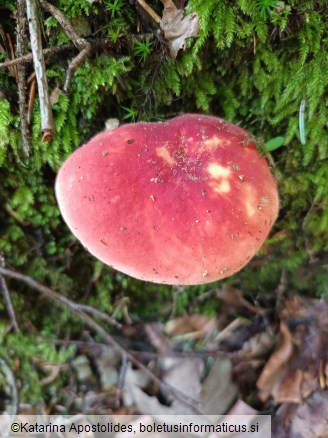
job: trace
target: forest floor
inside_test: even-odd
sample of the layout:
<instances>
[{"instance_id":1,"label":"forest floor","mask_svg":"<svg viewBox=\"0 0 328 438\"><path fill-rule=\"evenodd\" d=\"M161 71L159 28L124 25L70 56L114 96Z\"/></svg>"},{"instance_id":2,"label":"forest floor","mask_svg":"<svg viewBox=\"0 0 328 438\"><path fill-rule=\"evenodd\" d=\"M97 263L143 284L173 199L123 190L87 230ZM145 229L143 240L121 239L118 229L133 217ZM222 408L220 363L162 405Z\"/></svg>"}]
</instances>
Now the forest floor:
<instances>
[{"instance_id":1,"label":"forest floor","mask_svg":"<svg viewBox=\"0 0 328 438\"><path fill-rule=\"evenodd\" d=\"M328 363L327 359L328 305L326 301L289 293L282 282L278 289L275 302L249 302L238 289L213 289L196 298L188 315L177 317L173 314L166 323L152 322L133 323L126 312L123 325L117 323L113 333L105 336L105 343L98 343L87 328L81 332L80 339L57 341L61 345L73 344L75 348L74 356L67 362L58 366L45 363L39 364L44 373L43 386L48 386L59 380L64 372L66 378L50 400L44 403L44 412L53 415L124 415L127 422L131 415L139 415L143 422L149 422L149 416L164 415L248 415L250 423L258 415L270 415L272 424L272 438L323 438L328 436ZM208 317L192 312L193 305L210 298L220 301L220 310L216 317ZM17 408L20 415L37 414L34 407L26 404ZM263 436L260 432L251 435L257 437Z\"/></svg>"}]
</instances>

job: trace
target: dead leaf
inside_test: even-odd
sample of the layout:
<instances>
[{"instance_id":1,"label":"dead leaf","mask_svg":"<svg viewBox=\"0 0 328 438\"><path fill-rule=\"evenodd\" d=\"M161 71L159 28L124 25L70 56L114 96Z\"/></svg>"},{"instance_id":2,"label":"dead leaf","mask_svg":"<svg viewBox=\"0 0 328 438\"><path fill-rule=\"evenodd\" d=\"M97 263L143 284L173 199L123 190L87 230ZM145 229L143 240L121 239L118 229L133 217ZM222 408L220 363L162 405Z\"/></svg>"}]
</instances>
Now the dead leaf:
<instances>
[{"instance_id":1,"label":"dead leaf","mask_svg":"<svg viewBox=\"0 0 328 438\"><path fill-rule=\"evenodd\" d=\"M185 394L197 401L200 399L201 387L201 375L203 371L204 366L202 360L197 358L183 359L177 359L175 364L165 375L163 379L166 383L173 387L178 389Z\"/></svg>"},{"instance_id":2,"label":"dead leaf","mask_svg":"<svg viewBox=\"0 0 328 438\"><path fill-rule=\"evenodd\" d=\"M117 385L119 380L119 374L120 358L115 350L109 347L101 350L99 354L94 358L95 364L96 365L100 380L102 389L105 391L107 391Z\"/></svg>"},{"instance_id":3,"label":"dead leaf","mask_svg":"<svg viewBox=\"0 0 328 438\"><path fill-rule=\"evenodd\" d=\"M171 336L178 336L184 339L198 339L207 336L217 329L216 318L209 318L203 315L194 314L196 315L179 317L174 319L167 322L165 326L165 333Z\"/></svg>"},{"instance_id":4,"label":"dead leaf","mask_svg":"<svg viewBox=\"0 0 328 438\"><path fill-rule=\"evenodd\" d=\"M164 335L163 330L162 324L154 323L146 323L144 327L145 332L152 345L158 353L165 355L167 353L173 351L173 343Z\"/></svg>"},{"instance_id":5,"label":"dead leaf","mask_svg":"<svg viewBox=\"0 0 328 438\"><path fill-rule=\"evenodd\" d=\"M186 43L186 39L190 37L197 36L199 28L199 19L197 13L192 13L186 16L184 9L178 9L172 0L161 0L164 6L164 8L160 26L164 33L164 36L168 43L170 54L171 57L175 59L179 50L181 49L185 49Z\"/></svg>"},{"instance_id":6,"label":"dead leaf","mask_svg":"<svg viewBox=\"0 0 328 438\"><path fill-rule=\"evenodd\" d=\"M301 369L297 369L294 371L288 371L285 376L279 384L274 388L272 394L276 402L284 402L299 403L302 399L301 388L303 377L303 373Z\"/></svg>"},{"instance_id":7,"label":"dead leaf","mask_svg":"<svg viewBox=\"0 0 328 438\"><path fill-rule=\"evenodd\" d=\"M133 369L131 364L129 363L126 370L124 382L123 393L123 401L125 406L131 406L135 404L138 406L138 396L140 391L143 392L141 388L146 388L149 383L149 376L142 370L137 369Z\"/></svg>"},{"instance_id":8,"label":"dead leaf","mask_svg":"<svg viewBox=\"0 0 328 438\"><path fill-rule=\"evenodd\" d=\"M316 390L325 386L325 374L321 371L328 360L327 344L328 334L328 304L323 300L310 299L306 297L291 296L283 302L282 309L280 331L280 344L276 349L265 366L257 384L260 391L260 399L265 400L271 395L277 403L289 402L300 403Z\"/></svg>"},{"instance_id":9,"label":"dead leaf","mask_svg":"<svg viewBox=\"0 0 328 438\"><path fill-rule=\"evenodd\" d=\"M265 366L257 382L257 386L260 391L259 395L262 400L266 400L271 395L276 394L278 385L280 385L282 379L285 375L287 371L287 365L293 351L292 337L288 327L284 321L280 321L280 339L278 345Z\"/></svg>"},{"instance_id":10,"label":"dead leaf","mask_svg":"<svg viewBox=\"0 0 328 438\"><path fill-rule=\"evenodd\" d=\"M62 93L61 88L57 85L53 90L50 95L50 104L53 105L57 103L58 103L60 94Z\"/></svg>"},{"instance_id":11,"label":"dead leaf","mask_svg":"<svg viewBox=\"0 0 328 438\"><path fill-rule=\"evenodd\" d=\"M245 360L247 359L262 358L272 350L274 343L274 339L272 334L270 331L266 331L257 334L252 337L243 344L242 348L239 353L239 356Z\"/></svg>"},{"instance_id":12,"label":"dead leaf","mask_svg":"<svg viewBox=\"0 0 328 438\"><path fill-rule=\"evenodd\" d=\"M272 438L328 438L328 419L327 415L328 409L328 391L318 390L300 404L290 403L284 403L278 410L272 422Z\"/></svg>"},{"instance_id":13,"label":"dead leaf","mask_svg":"<svg viewBox=\"0 0 328 438\"><path fill-rule=\"evenodd\" d=\"M164 375L163 380L172 387L187 395L197 403L200 398L201 388L200 377L202 361L197 359L192 360L176 359L175 361L175 365ZM169 406L161 404L157 397L147 395L139 386L137 382L132 389L134 401L141 413L145 413L153 415L190 415L194 414L194 406L188 404L177 398L174 398Z\"/></svg>"},{"instance_id":14,"label":"dead leaf","mask_svg":"<svg viewBox=\"0 0 328 438\"><path fill-rule=\"evenodd\" d=\"M259 307L257 307L248 302L242 295L242 293L237 289L230 288L221 290L216 293L216 297L222 301L223 301L231 313L232 309L245 316L249 316L253 314L262 314L265 312Z\"/></svg>"},{"instance_id":15,"label":"dead leaf","mask_svg":"<svg viewBox=\"0 0 328 438\"><path fill-rule=\"evenodd\" d=\"M218 357L215 361L207 377L203 382L202 397L202 413L206 415L221 415L225 414L232 404L237 395L237 386L232 381L232 365L230 359L221 357Z\"/></svg>"}]
</instances>

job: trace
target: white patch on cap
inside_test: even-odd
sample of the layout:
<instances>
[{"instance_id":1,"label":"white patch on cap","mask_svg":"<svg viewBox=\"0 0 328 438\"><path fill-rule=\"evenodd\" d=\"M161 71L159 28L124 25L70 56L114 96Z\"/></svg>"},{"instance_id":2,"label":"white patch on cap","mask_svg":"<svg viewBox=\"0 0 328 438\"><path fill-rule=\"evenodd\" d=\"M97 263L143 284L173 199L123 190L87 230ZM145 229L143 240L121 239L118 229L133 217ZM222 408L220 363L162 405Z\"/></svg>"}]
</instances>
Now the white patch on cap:
<instances>
[{"instance_id":1,"label":"white patch on cap","mask_svg":"<svg viewBox=\"0 0 328 438\"><path fill-rule=\"evenodd\" d=\"M201 149L206 150L213 150L220 146L222 147L227 146L231 144L231 141L227 139L221 138L215 135L211 137L203 140L201 143Z\"/></svg>"},{"instance_id":2,"label":"white patch on cap","mask_svg":"<svg viewBox=\"0 0 328 438\"><path fill-rule=\"evenodd\" d=\"M254 216L255 212L256 214L256 209L255 209L250 201L245 201L245 205L246 211L248 216L250 217Z\"/></svg>"},{"instance_id":3,"label":"white patch on cap","mask_svg":"<svg viewBox=\"0 0 328 438\"><path fill-rule=\"evenodd\" d=\"M156 148L156 154L169 164L174 164L174 161L166 147L163 146L161 147Z\"/></svg>"},{"instance_id":4,"label":"white patch on cap","mask_svg":"<svg viewBox=\"0 0 328 438\"><path fill-rule=\"evenodd\" d=\"M220 183L220 184L215 186L214 189L215 192L218 193L229 193L231 189L228 181L225 180Z\"/></svg>"},{"instance_id":5,"label":"white patch on cap","mask_svg":"<svg viewBox=\"0 0 328 438\"><path fill-rule=\"evenodd\" d=\"M227 167L222 166L217 163L213 162L214 163L210 163L208 167L208 171L212 178L216 178L214 179L221 178L226 178L230 176L231 172L231 170Z\"/></svg>"},{"instance_id":6,"label":"white patch on cap","mask_svg":"<svg viewBox=\"0 0 328 438\"><path fill-rule=\"evenodd\" d=\"M256 193L254 189L254 188L249 185L245 185L243 191L243 195L242 199L244 199L244 204L248 217L252 217L256 214L258 202L257 201Z\"/></svg>"}]
</instances>

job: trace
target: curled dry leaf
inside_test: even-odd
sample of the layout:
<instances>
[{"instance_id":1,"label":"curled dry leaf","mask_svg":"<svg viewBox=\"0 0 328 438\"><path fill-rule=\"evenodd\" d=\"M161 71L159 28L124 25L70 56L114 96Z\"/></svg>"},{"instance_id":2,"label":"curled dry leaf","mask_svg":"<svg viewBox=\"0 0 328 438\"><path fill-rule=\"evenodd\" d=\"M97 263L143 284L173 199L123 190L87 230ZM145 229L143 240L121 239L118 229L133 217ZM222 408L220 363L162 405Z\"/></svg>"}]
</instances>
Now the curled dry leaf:
<instances>
[{"instance_id":1,"label":"curled dry leaf","mask_svg":"<svg viewBox=\"0 0 328 438\"><path fill-rule=\"evenodd\" d=\"M269 396L275 394L278 386L280 385L281 379L285 376L288 363L293 351L292 337L288 327L284 321L281 321L280 326L280 339L278 345L265 366L258 380L257 385L260 391L259 395L262 400L266 400Z\"/></svg>"},{"instance_id":2,"label":"curled dry leaf","mask_svg":"<svg viewBox=\"0 0 328 438\"><path fill-rule=\"evenodd\" d=\"M216 318L209 318L203 315L195 314L189 316L189 315L176 318L167 322L165 326L165 333L171 336L177 336L186 339L197 339L202 338L209 335L214 332L217 328Z\"/></svg>"},{"instance_id":3,"label":"curled dry leaf","mask_svg":"<svg viewBox=\"0 0 328 438\"><path fill-rule=\"evenodd\" d=\"M282 307L280 331L280 342L267 363L257 383L262 400L266 400L271 395L276 403L301 403L317 390L326 389L326 365L328 361L327 343L328 329L328 305L326 301L294 296L285 300Z\"/></svg>"},{"instance_id":4,"label":"curled dry leaf","mask_svg":"<svg viewBox=\"0 0 328 438\"><path fill-rule=\"evenodd\" d=\"M164 33L164 36L168 43L170 54L172 58L176 58L179 50L185 48L187 38L197 36L199 28L199 19L197 13L192 13L186 16L183 9L178 9L173 1L174 0L161 0L164 6L162 18L160 26Z\"/></svg>"}]
</instances>

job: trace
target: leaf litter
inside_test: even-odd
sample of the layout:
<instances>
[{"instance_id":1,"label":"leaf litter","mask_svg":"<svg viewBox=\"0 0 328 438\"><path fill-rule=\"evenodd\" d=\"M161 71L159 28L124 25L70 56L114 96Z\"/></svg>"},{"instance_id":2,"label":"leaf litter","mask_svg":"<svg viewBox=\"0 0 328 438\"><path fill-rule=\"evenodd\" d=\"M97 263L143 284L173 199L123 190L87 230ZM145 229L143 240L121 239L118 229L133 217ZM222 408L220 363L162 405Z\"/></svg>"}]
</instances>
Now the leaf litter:
<instances>
[{"instance_id":1,"label":"leaf litter","mask_svg":"<svg viewBox=\"0 0 328 438\"><path fill-rule=\"evenodd\" d=\"M161 0L164 6L164 8L160 25L169 48L170 56L175 59L180 49L186 49L186 40L190 37L198 36L199 24L199 19L197 13L194 12L186 16L184 8L178 8L173 0Z\"/></svg>"},{"instance_id":2,"label":"leaf litter","mask_svg":"<svg viewBox=\"0 0 328 438\"><path fill-rule=\"evenodd\" d=\"M51 404L53 413L63 414L65 408L60 402L63 393L71 400L69 411L97 414L109 413L113 415L128 414L139 414L145 423L149 416L177 414L208 415L248 415L251 422L256 414L272 414L272 438L328 438L328 303L323 300L291 295L278 301L278 305L264 300L255 304L247 300L238 289L231 290L213 290L210 298L220 304L216 317L209 317L197 314L194 310L190 315L169 319L166 323L127 323L112 336L159 378L156 382L146 373L120 356L114 348L94 342L85 332L77 343L76 356L72 362L70 383L59 390ZM171 386L189 397L189 403L177 397L169 391Z\"/></svg>"}]
</instances>

